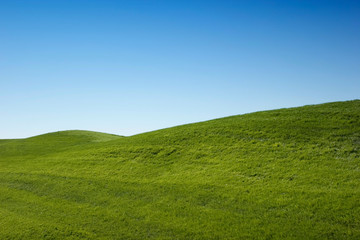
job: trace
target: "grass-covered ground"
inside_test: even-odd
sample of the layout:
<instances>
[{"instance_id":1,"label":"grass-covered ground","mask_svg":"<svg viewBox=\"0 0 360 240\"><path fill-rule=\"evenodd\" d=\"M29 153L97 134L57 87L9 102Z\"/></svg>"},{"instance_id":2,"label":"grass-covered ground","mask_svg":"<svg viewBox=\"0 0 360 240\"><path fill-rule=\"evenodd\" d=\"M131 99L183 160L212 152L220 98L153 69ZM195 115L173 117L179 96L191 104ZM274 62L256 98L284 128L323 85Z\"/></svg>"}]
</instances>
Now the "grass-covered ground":
<instances>
[{"instance_id":1,"label":"grass-covered ground","mask_svg":"<svg viewBox=\"0 0 360 240\"><path fill-rule=\"evenodd\" d=\"M360 100L254 113L187 125L126 137L83 131L69 131L52 133L26 139L0 140L0 239L360 239Z\"/></svg>"}]
</instances>

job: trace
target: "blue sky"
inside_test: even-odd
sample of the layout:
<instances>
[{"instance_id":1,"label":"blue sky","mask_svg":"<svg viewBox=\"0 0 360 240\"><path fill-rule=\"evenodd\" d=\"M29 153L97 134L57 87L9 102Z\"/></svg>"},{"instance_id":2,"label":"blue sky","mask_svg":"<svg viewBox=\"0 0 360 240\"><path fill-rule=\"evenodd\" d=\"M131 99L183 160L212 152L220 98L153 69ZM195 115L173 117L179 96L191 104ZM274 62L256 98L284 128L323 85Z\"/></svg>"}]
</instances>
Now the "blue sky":
<instances>
[{"instance_id":1,"label":"blue sky","mask_svg":"<svg viewBox=\"0 0 360 240\"><path fill-rule=\"evenodd\" d=\"M255 111L335 101L358 99L360 91L360 1L290 1L228 1L224 0L212 1L172 1L142 0L116 1L100 0L0 1L0 138L14 138L27 137L48 132L71 129L83 129L129 135L183 124Z\"/></svg>"}]
</instances>

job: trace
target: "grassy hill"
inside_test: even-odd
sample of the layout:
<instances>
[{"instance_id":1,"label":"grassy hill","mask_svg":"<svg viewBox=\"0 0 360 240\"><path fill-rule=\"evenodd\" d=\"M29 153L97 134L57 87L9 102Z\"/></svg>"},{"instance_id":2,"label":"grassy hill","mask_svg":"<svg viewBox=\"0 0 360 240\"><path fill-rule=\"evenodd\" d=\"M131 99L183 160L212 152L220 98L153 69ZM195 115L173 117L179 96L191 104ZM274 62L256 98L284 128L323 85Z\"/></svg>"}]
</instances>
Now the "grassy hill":
<instances>
[{"instance_id":1,"label":"grassy hill","mask_svg":"<svg viewBox=\"0 0 360 240\"><path fill-rule=\"evenodd\" d=\"M356 100L253 113L180 126L127 137L82 131L71 131L52 133L26 139L0 140L0 239L360 239L360 101Z\"/></svg>"},{"instance_id":2,"label":"grassy hill","mask_svg":"<svg viewBox=\"0 0 360 240\"><path fill-rule=\"evenodd\" d=\"M76 130L70 130L68 131L63 131L45 134L25 139L20 139L0 140L0 157L9 157L11 156L17 158L21 157L22 158L36 157L40 155L44 155L57 152L70 150L72 147L81 145L82 146L94 143L108 141L120 138L122 137L116 135L97 132Z\"/></svg>"}]
</instances>

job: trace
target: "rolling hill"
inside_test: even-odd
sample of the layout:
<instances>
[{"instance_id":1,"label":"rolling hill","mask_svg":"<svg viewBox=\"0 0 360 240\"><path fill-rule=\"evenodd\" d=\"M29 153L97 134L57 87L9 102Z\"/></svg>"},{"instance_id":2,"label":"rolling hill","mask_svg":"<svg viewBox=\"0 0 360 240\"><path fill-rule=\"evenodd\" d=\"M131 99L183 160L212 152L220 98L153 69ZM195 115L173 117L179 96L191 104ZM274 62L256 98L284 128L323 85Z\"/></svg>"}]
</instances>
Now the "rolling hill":
<instances>
[{"instance_id":1,"label":"rolling hill","mask_svg":"<svg viewBox=\"0 0 360 240\"><path fill-rule=\"evenodd\" d=\"M174 127L127 137L86 131L67 131L46 134L25 139L0 140L0 239L360 239L360 100L355 100L252 113Z\"/></svg>"}]
</instances>

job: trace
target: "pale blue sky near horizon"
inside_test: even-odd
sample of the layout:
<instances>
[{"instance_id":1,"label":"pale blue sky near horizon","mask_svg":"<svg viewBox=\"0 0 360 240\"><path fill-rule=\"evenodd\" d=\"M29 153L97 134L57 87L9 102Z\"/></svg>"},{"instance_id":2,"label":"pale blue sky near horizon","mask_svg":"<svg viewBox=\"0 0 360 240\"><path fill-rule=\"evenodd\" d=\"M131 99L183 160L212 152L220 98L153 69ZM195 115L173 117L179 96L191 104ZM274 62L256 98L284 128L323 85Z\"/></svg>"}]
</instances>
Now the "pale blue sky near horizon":
<instances>
[{"instance_id":1,"label":"pale blue sky near horizon","mask_svg":"<svg viewBox=\"0 0 360 240\"><path fill-rule=\"evenodd\" d=\"M295 1L291 0L261 1L194 0L190 1L138 0L120 1L100 0L0 1L0 139L28 137L54 131L80 129L112 133L126 136L178 125L263 110L356 99L360 98L360 1Z\"/></svg>"}]
</instances>

